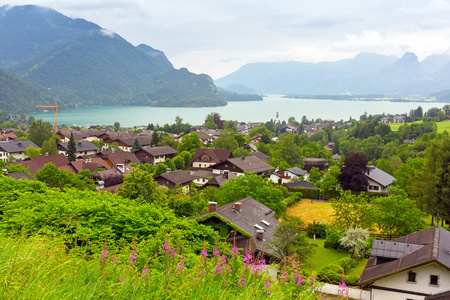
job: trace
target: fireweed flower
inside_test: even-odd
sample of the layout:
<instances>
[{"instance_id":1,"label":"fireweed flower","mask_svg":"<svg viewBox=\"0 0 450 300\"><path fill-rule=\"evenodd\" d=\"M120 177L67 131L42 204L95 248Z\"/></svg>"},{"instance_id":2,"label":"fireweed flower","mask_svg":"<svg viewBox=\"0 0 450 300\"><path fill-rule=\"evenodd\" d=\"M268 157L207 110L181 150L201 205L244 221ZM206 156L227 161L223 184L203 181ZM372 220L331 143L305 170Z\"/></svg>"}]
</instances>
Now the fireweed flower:
<instances>
[{"instance_id":1,"label":"fireweed flower","mask_svg":"<svg viewBox=\"0 0 450 300\"><path fill-rule=\"evenodd\" d=\"M113 263L117 263L118 262L118 258L114 258L113 261Z\"/></svg>"},{"instance_id":2,"label":"fireweed flower","mask_svg":"<svg viewBox=\"0 0 450 300\"><path fill-rule=\"evenodd\" d=\"M106 249L103 249L102 252L102 259L106 260L108 257L108 253Z\"/></svg>"},{"instance_id":3,"label":"fireweed flower","mask_svg":"<svg viewBox=\"0 0 450 300\"><path fill-rule=\"evenodd\" d=\"M214 249L213 251L213 255L215 256L219 256L220 254L219 250L218 249Z\"/></svg>"},{"instance_id":4,"label":"fireweed flower","mask_svg":"<svg viewBox=\"0 0 450 300\"><path fill-rule=\"evenodd\" d=\"M220 256L219 263L224 264L226 264L226 256L222 256L221 258Z\"/></svg>"},{"instance_id":5,"label":"fireweed flower","mask_svg":"<svg viewBox=\"0 0 450 300\"><path fill-rule=\"evenodd\" d=\"M246 265L251 263L252 261L252 255L248 253L247 252L244 258L244 264Z\"/></svg>"},{"instance_id":6,"label":"fireweed flower","mask_svg":"<svg viewBox=\"0 0 450 300\"><path fill-rule=\"evenodd\" d=\"M222 267L220 263L216 265L215 268L215 275L223 275L221 274L222 272Z\"/></svg>"},{"instance_id":7,"label":"fireweed flower","mask_svg":"<svg viewBox=\"0 0 450 300\"><path fill-rule=\"evenodd\" d=\"M143 269L142 272L142 276L147 276L145 275L149 276L149 269Z\"/></svg>"},{"instance_id":8,"label":"fireweed flower","mask_svg":"<svg viewBox=\"0 0 450 300\"><path fill-rule=\"evenodd\" d=\"M136 256L134 252L131 252L129 256L129 259L128 263L131 264L135 264L136 262Z\"/></svg>"},{"instance_id":9,"label":"fireweed flower","mask_svg":"<svg viewBox=\"0 0 450 300\"><path fill-rule=\"evenodd\" d=\"M238 287L246 288L245 287L245 278L243 277L239 279Z\"/></svg>"},{"instance_id":10,"label":"fireweed flower","mask_svg":"<svg viewBox=\"0 0 450 300\"><path fill-rule=\"evenodd\" d=\"M201 253L202 257L203 259L203 257L206 258L207 258L208 254L207 255L207 250L206 249L202 249Z\"/></svg>"},{"instance_id":11,"label":"fireweed flower","mask_svg":"<svg viewBox=\"0 0 450 300\"><path fill-rule=\"evenodd\" d=\"M184 272L184 263L183 261L179 261L177 265L177 270L179 274L182 272Z\"/></svg>"},{"instance_id":12,"label":"fireweed flower","mask_svg":"<svg viewBox=\"0 0 450 300\"><path fill-rule=\"evenodd\" d=\"M280 281L285 282L289 282L289 274L286 272L284 272L281 277Z\"/></svg>"},{"instance_id":13,"label":"fireweed flower","mask_svg":"<svg viewBox=\"0 0 450 300\"><path fill-rule=\"evenodd\" d=\"M233 256L237 255L238 253L238 248L235 246L234 246L231 248L231 252Z\"/></svg>"},{"instance_id":14,"label":"fireweed flower","mask_svg":"<svg viewBox=\"0 0 450 300\"><path fill-rule=\"evenodd\" d=\"M174 250L173 250L169 253L171 253L171 257L174 258L176 256L177 252Z\"/></svg>"},{"instance_id":15,"label":"fireweed flower","mask_svg":"<svg viewBox=\"0 0 450 300\"><path fill-rule=\"evenodd\" d=\"M339 285L338 290L338 295L341 296L347 296L348 292L348 290L345 282L341 282Z\"/></svg>"},{"instance_id":16,"label":"fireweed flower","mask_svg":"<svg viewBox=\"0 0 450 300\"><path fill-rule=\"evenodd\" d=\"M169 243L165 243L163 246L163 253L171 251L170 250L170 244Z\"/></svg>"}]
</instances>

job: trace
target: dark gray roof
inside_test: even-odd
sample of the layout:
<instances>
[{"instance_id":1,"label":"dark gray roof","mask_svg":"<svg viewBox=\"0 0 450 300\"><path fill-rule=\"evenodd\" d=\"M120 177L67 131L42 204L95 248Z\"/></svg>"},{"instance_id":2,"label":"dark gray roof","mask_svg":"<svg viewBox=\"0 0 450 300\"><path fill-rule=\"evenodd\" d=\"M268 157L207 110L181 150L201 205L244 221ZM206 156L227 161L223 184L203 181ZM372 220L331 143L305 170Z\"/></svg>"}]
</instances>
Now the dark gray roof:
<instances>
[{"instance_id":1,"label":"dark gray roof","mask_svg":"<svg viewBox=\"0 0 450 300\"><path fill-rule=\"evenodd\" d=\"M25 140L27 141L17 140L13 140L9 141L0 141L0 149L8 153L13 153L24 152L30 145L37 149L41 149L36 144L31 141Z\"/></svg>"},{"instance_id":2,"label":"dark gray roof","mask_svg":"<svg viewBox=\"0 0 450 300\"><path fill-rule=\"evenodd\" d=\"M288 171L297 176L301 176L307 173L307 171L299 168L297 167L294 167L286 169Z\"/></svg>"},{"instance_id":3,"label":"dark gray roof","mask_svg":"<svg viewBox=\"0 0 450 300\"><path fill-rule=\"evenodd\" d=\"M241 169L250 173L256 173L270 171L274 169L275 168L263 161L257 157L253 156L242 156L244 157L232 158L228 159L227 161ZM220 165L218 164L214 165L216 166L211 166L211 168L216 168L214 167ZM223 164L227 162L224 162L220 164Z\"/></svg>"},{"instance_id":4,"label":"dark gray roof","mask_svg":"<svg viewBox=\"0 0 450 300\"><path fill-rule=\"evenodd\" d=\"M393 240L389 242L374 240L375 247L360 278L361 285L373 282L382 278L430 263L436 263L450 271L450 232L440 227L432 227ZM412 250L407 250L410 246Z\"/></svg>"},{"instance_id":5,"label":"dark gray roof","mask_svg":"<svg viewBox=\"0 0 450 300\"><path fill-rule=\"evenodd\" d=\"M249 235L251 235L253 239L252 243L254 243L258 250L271 254L272 253L271 249L265 247L263 241L256 238L256 230L258 229L255 225L259 226L265 230L265 238L266 242L272 239L273 230L280 222L275 217L275 212L251 197L247 197L238 201L242 204L242 210L238 211L234 208L235 202L226 205L218 208L215 210L203 213L193 218L194 219L203 217L213 213L216 213L223 218L232 223L239 228L244 231ZM260 222L263 220L267 222L267 223Z\"/></svg>"},{"instance_id":6,"label":"dark gray roof","mask_svg":"<svg viewBox=\"0 0 450 300\"><path fill-rule=\"evenodd\" d=\"M85 140L81 141L77 141L76 144L76 150L77 152L88 151L98 151L99 149L98 147L93 144L89 141ZM63 151L67 151L68 149L68 142L59 142L61 143L57 143L58 150Z\"/></svg>"},{"instance_id":7,"label":"dark gray roof","mask_svg":"<svg viewBox=\"0 0 450 300\"><path fill-rule=\"evenodd\" d=\"M178 154L178 151L169 146L161 146L157 147L144 147L140 150L144 151L153 156L167 155L174 154Z\"/></svg>"},{"instance_id":8,"label":"dark gray roof","mask_svg":"<svg viewBox=\"0 0 450 300\"><path fill-rule=\"evenodd\" d=\"M160 178L160 177L171 182L175 184L182 184L187 183L196 179L197 178L193 176L189 173L185 171L181 170L177 170L173 171L156 176L155 179Z\"/></svg>"},{"instance_id":9,"label":"dark gray roof","mask_svg":"<svg viewBox=\"0 0 450 300\"><path fill-rule=\"evenodd\" d=\"M28 180L35 181L36 179L29 175L24 172L20 171L16 172L14 172L6 174L4 175L7 177L13 178L17 180L21 179L26 180Z\"/></svg>"},{"instance_id":10,"label":"dark gray roof","mask_svg":"<svg viewBox=\"0 0 450 300\"><path fill-rule=\"evenodd\" d=\"M371 170L366 176L370 179L376 182L385 187L390 186L395 179L395 178L389 174L374 166L370 166Z\"/></svg>"}]
</instances>

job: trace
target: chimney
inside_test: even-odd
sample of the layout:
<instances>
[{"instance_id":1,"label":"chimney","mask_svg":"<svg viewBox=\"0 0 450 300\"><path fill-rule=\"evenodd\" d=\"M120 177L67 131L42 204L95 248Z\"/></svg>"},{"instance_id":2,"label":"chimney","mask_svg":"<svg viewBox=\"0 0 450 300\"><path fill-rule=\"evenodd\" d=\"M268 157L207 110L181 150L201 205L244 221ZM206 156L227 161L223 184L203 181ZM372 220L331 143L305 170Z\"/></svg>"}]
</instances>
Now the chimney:
<instances>
[{"instance_id":1,"label":"chimney","mask_svg":"<svg viewBox=\"0 0 450 300\"><path fill-rule=\"evenodd\" d=\"M234 206L235 209L239 211L243 210L242 209L242 203L240 202L236 202Z\"/></svg>"},{"instance_id":2,"label":"chimney","mask_svg":"<svg viewBox=\"0 0 450 300\"><path fill-rule=\"evenodd\" d=\"M256 229L257 237L257 238L263 241L265 240L264 230L262 230L258 229L257 231Z\"/></svg>"},{"instance_id":3,"label":"chimney","mask_svg":"<svg viewBox=\"0 0 450 300\"><path fill-rule=\"evenodd\" d=\"M2 169L2 171L4 175L8 175L8 170L6 169Z\"/></svg>"},{"instance_id":4,"label":"chimney","mask_svg":"<svg viewBox=\"0 0 450 300\"><path fill-rule=\"evenodd\" d=\"M170 173L171 172L171 168L166 168L166 173Z\"/></svg>"},{"instance_id":5,"label":"chimney","mask_svg":"<svg viewBox=\"0 0 450 300\"><path fill-rule=\"evenodd\" d=\"M217 202L209 202L209 211L213 211L217 209L218 207Z\"/></svg>"},{"instance_id":6,"label":"chimney","mask_svg":"<svg viewBox=\"0 0 450 300\"><path fill-rule=\"evenodd\" d=\"M18 147L22 147L22 142L18 142L17 146L18 144Z\"/></svg>"},{"instance_id":7,"label":"chimney","mask_svg":"<svg viewBox=\"0 0 450 300\"><path fill-rule=\"evenodd\" d=\"M241 159L244 160L245 160L245 156L241 156Z\"/></svg>"}]
</instances>

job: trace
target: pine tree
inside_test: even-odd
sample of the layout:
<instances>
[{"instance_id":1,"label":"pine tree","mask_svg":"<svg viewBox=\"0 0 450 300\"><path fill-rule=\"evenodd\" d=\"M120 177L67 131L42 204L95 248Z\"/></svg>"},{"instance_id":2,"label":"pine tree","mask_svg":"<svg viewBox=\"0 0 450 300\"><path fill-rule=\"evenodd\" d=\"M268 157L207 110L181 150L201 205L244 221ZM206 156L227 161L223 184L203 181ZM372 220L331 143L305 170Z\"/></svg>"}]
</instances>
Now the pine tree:
<instances>
[{"instance_id":1,"label":"pine tree","mask_svg":"<svg viewBox=\"0 0 450 300\"><path fill-rule=\"evenodd\" d=\"M142 147L138 139L136 137L133 142L132 149L131 147L131 152L134 152L142 148Z\"/></svg>"},{"instance_id":2,"label":"pine tree","mask_svg":"<svg viewBox=\"0 0 450 300\"><path fill-rule=\"evenodd\" d=\"M76 150L76 144L74 140L73 132L72 131L68 144L68 149L66 154L69 161L75 161L76 159L76 154L75 156Z\"/></svg>"}]
</instances>

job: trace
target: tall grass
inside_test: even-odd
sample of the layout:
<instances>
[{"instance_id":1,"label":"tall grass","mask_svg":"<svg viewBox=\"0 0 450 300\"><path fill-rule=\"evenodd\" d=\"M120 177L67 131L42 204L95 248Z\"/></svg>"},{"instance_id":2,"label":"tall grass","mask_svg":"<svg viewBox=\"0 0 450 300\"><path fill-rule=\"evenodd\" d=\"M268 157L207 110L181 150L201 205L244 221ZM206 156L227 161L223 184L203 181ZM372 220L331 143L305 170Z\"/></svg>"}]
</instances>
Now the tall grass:
<instances>
[{"instance_id":1,"label":"tall grass","mask_svg":"<svg viewBox=\"0 0 450 300\"><path fill-rule=\"evenodd\" d=\"M36 236L29 238L0 237L0 299L96 299L112 298L123 299L263 299L269 297L276 299L318 299L318 295L314 293L315 278L305 274L300 266L293 260L282 265L281 274L277 280L267 274L264 257L254 257L248 253L243 256L238 254L236 247L220 251L215 248L211 254L204 249L200 255L183 255L178 248L168 242L151 257L146 257L139 253L139 249L126 249L127 253L105 248L101 252L88 255L79 249L74 253L67 250L62 242L44 237Z\"/></svg>"}]
</instances>

